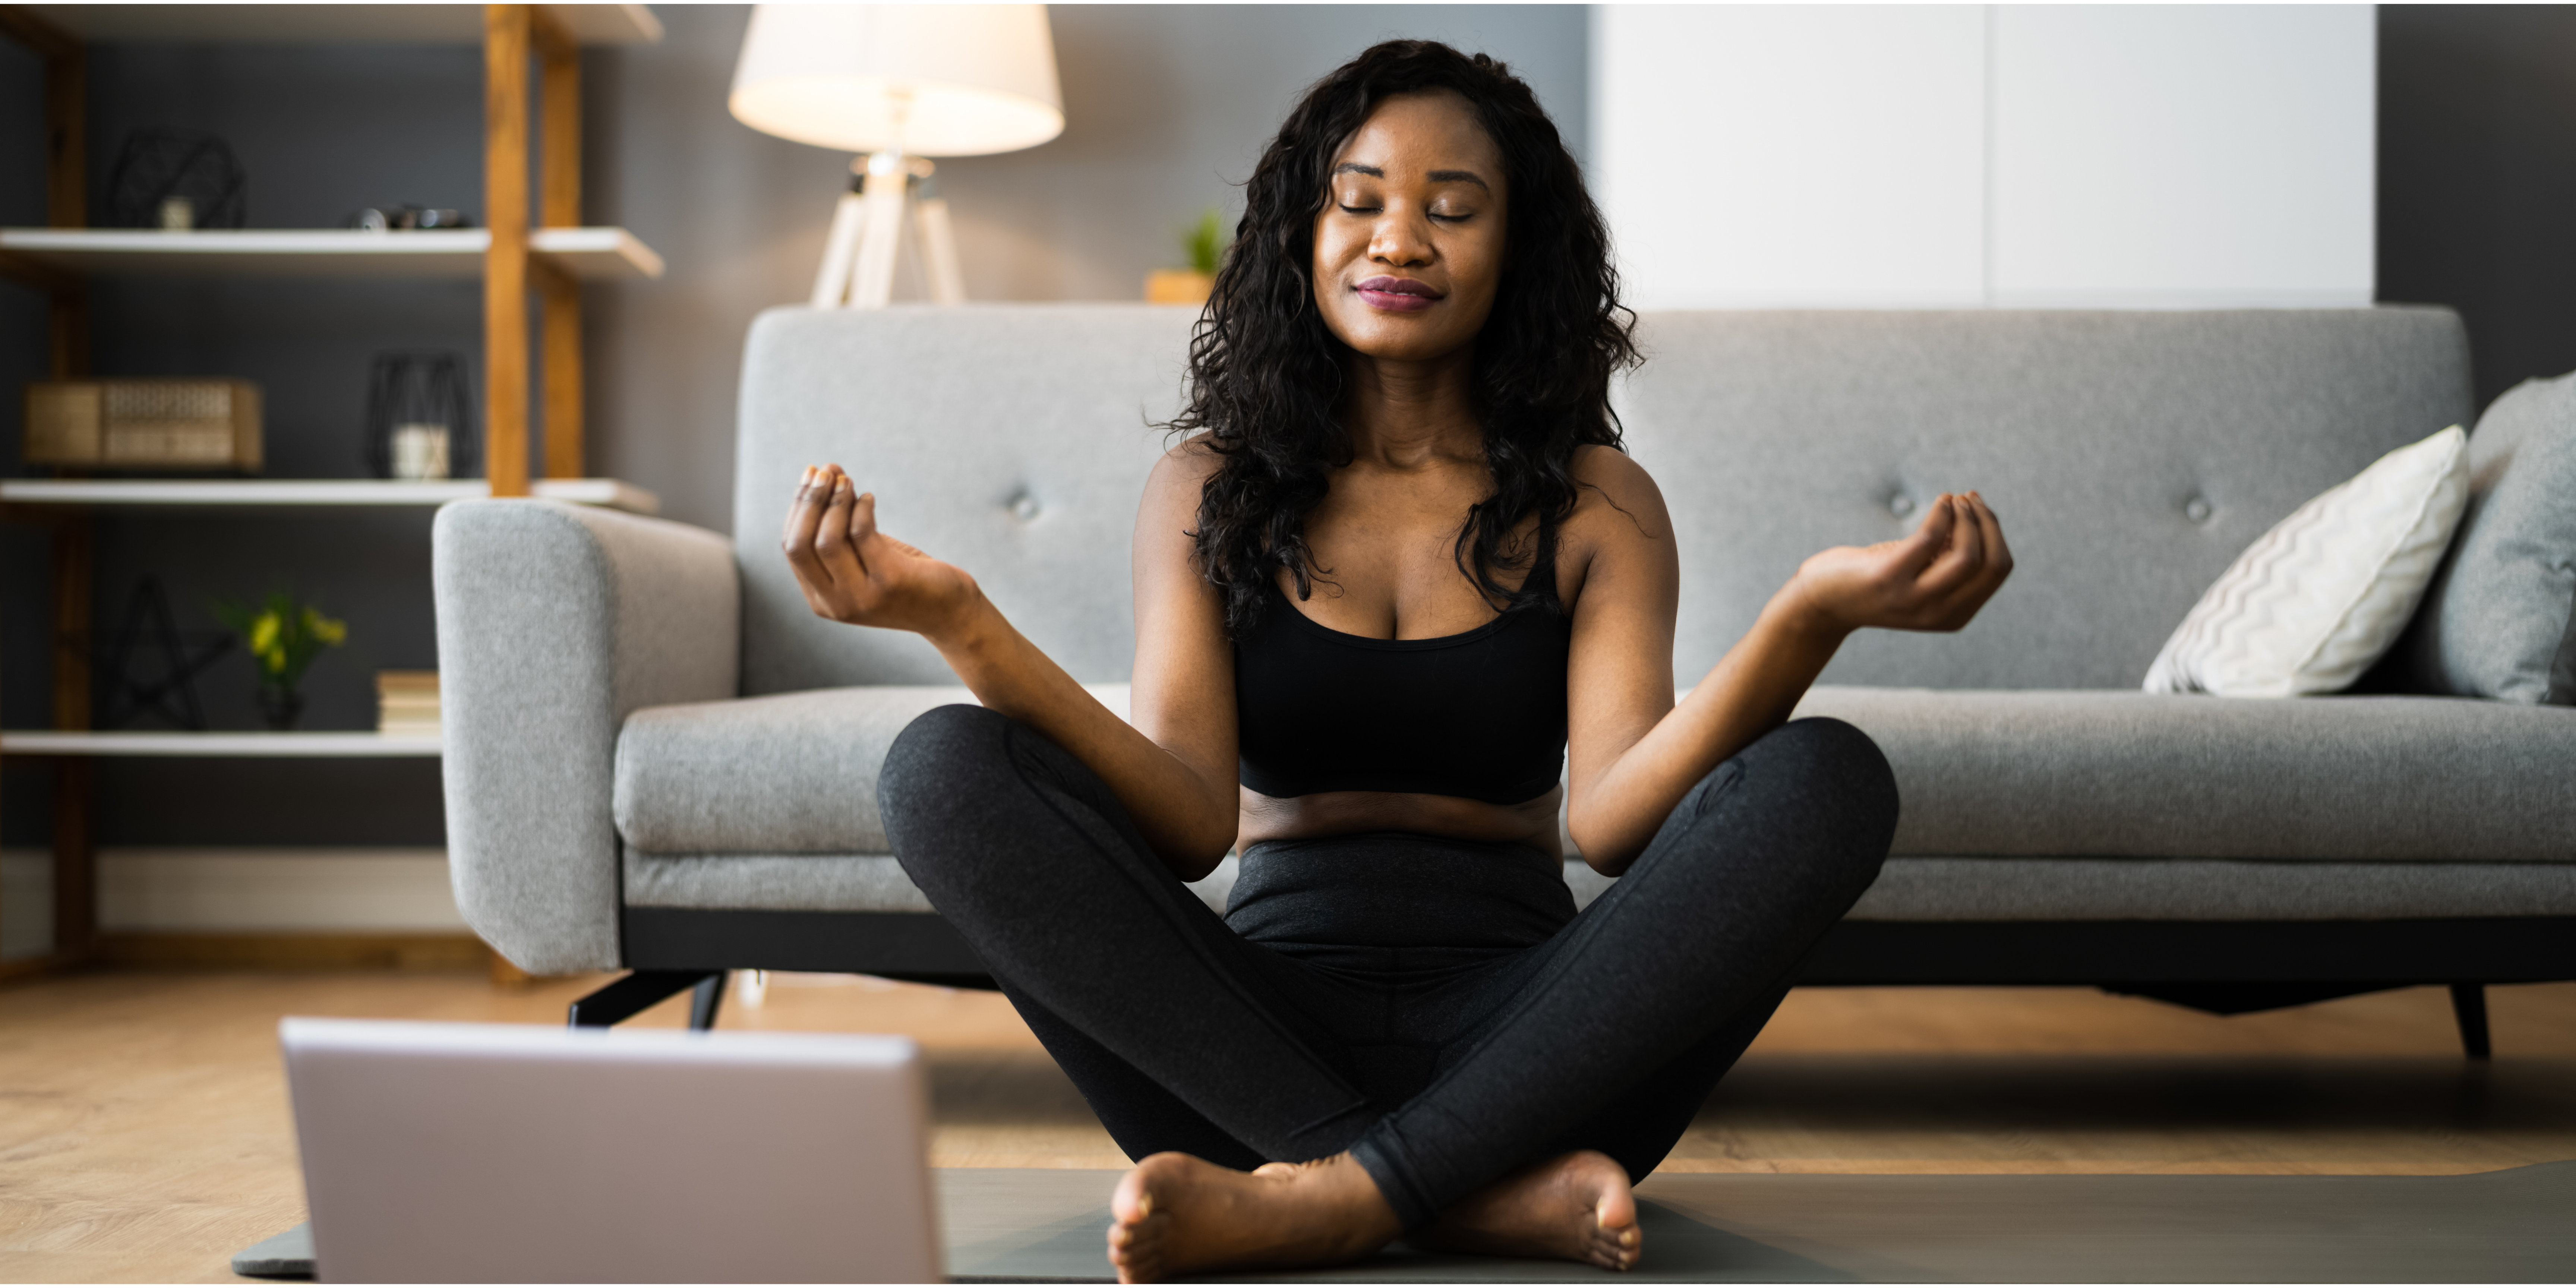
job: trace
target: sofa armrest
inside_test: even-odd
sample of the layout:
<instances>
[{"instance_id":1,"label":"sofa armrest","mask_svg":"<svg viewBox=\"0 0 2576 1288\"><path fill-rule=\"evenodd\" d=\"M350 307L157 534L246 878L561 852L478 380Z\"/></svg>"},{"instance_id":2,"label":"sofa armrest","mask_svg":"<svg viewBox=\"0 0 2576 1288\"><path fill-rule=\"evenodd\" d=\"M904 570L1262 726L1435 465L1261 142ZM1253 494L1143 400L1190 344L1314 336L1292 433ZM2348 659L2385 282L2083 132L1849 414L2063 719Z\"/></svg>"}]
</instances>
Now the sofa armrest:
<instances>
[{"instance_id":1,"label":"sofa armrest","mask_svg":"<svg viewBox=\"0 0 2576 1288\"><path fill-rule=\"evenodd\" d=\"M510 960L537 974L616 968L620 964L618 846L612 815L615 748L622 720L637 707L732 697L738 685L739 576L728 538L683 524L547 500L460 501L441 508L433 528L433 574L440 665L447 837L455 898L466 923Z\"/></svg>"}]
</instances>

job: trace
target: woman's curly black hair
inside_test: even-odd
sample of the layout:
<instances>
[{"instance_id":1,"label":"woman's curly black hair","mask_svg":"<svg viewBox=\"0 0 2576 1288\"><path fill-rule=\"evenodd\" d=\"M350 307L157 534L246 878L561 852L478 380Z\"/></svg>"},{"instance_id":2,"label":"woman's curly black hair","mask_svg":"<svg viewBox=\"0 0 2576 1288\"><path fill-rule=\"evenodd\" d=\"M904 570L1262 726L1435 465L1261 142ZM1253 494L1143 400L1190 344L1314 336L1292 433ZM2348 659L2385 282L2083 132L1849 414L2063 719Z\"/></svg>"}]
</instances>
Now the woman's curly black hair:
<instances>
[{"instance_id":1,"label":"woman's curly black hair","mask_svg":"<svg viewBox=\"0 0 2576 1288\"><path fill-rule=\"evenodd\" d=\"M1505 610L1550 601L1542 587L1506 588L1494 574L1530 565L1536 546L1512 538L1533 513L1551 531L1575 508L1579 486L1570 465L1578 445L1622 446L1621 429L1607 399L1613 373L1637 362L1633 315L1619 304L1607 228L1557 130L1528 87L1501 62L1432 41L1398 40L1377 44L1310 87L1261 156L1246 189L1246 209L1191 343L1187 405L1168 428L1196 435L1222 458L1204 485L1192 535L1200 572L1226 593L1226 629L1238 639L1258 622L1266 586L1284 567L1303 600L1321 575L1302 533L1307 514L1328 495L1328 472L1353 460L1350 434L1337 417L1345 346L1325 328L1310 279L1313 223L1327 201L1332 158L1386 98L1411 92L1449 90L1465 98L1502 155L1508 185L1506 270L1491 313L1476 343L1474 380L1494 492L1470 511L1454 545L1458 567Z\"/></svg>"}]
</instances>

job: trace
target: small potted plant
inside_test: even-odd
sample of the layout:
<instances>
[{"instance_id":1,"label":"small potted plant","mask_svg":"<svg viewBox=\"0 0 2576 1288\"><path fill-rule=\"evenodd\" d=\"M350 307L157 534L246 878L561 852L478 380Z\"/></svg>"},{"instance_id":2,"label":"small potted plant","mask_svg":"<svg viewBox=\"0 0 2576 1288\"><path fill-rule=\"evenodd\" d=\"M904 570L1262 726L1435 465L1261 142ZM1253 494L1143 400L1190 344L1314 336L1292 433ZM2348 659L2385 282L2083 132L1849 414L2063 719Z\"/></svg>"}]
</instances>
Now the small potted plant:
<instances>
[{"instance_id":1,"label":"small potted plant","mask_svg":"<svg viewBox=\"0 0 2576 1288\"><path fill-rule=\"evenodd\" d=\"M346 622L324 616L314 604L300 603L286 591L274 591L258 606L220 605L218 610L228 625L241 636L258 669L259 681L256 697L263 721L270 730L282 732L293 729L304 707L299 681L324 649L341 645L347 638Z\"/></svg>"},{"instance_id":2,"label":"small potted plant","mask_svg":"<svg viewBox=\"0 0 2576 1288\"><path fill-rule=\"evenodd\" d=\"M1221 212L1210 206L1179 238L1190 268L1153 270L1146 276L1145 293L1147 303L1203 305L1212 291L1214 276L1227 249Z\"/></svg>"}]
</instances>

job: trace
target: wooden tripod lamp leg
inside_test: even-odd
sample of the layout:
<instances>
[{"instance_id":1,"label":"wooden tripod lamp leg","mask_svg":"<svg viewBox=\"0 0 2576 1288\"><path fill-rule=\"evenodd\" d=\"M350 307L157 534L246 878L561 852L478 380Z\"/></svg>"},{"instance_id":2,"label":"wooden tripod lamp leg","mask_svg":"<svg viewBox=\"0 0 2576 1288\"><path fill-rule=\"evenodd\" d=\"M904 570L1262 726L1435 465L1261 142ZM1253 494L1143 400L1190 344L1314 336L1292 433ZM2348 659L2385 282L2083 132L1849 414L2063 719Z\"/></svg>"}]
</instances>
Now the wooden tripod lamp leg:
<instances>
[{"instance_id":1,"label":"wooden tripod lamp leg","mask_svg":"<svg viewBox=\"0 0 2576 1288\"><path fill-rule=\"evenodd\" d=\"M867 204L853 182L853 190L839 197L828 231L825 254L819 266L809 304L816 309L841 308L847 297L852 267L856 259L861 233L867 222Z\"/></svg>"}]
</instances>

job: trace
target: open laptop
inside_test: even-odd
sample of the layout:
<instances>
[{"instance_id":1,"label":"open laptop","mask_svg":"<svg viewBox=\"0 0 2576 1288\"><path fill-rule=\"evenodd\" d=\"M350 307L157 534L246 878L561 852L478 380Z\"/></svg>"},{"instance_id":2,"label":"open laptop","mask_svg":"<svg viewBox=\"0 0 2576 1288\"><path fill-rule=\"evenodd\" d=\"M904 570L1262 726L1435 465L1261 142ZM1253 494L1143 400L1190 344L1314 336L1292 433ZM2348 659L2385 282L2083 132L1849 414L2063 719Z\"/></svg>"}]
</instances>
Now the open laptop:
<instances>
[{"instance_id":1,"label":"open laptop","mask_svg":"<svg viewBox=\"0 0 2576 1288\"><path fill-rule=\"evenodd\" d=\"M285 1018L280 1027L304 1172L318 1279L363 1282L935 1281L941 1278L940 1243L928 1171L925 1079L915 1044L903 1037L628 1030Z\"/></svg>"}]
</instances>

